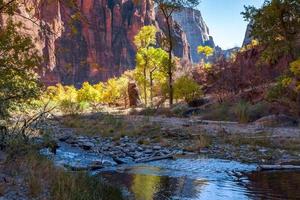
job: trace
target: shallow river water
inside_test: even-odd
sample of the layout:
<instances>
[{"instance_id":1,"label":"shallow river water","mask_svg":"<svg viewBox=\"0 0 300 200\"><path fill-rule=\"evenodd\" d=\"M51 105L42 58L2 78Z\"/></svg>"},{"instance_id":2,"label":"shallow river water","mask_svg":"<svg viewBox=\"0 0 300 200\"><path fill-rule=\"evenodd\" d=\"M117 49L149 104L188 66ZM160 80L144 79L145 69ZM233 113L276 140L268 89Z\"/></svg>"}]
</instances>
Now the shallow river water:
<instances>
[{"instance_id":1,"label":"shallow river water","mask_svg":"<svg viewBox=\"0 0 300 200\"><path fill-rule=\"evenodd\" d=\"M198 157L196 158L181 158L174 160L164 160L141 164L131 164L108 167L94 172L92 174L105 179L114 185L123 188L133 199L140 200L230 200L267 199L300 199L300 171L275 171L261 172L256 170L257 166L226 160ZM94 154L85 152L75 148L71 148L67 146L62 146L58 150L56 156L50 155L45 149L42 153L51 157L58 165L67 165L77 167L84 167L95 161L99 161L114 162L108 157L100 157Z\"/></svg>"}]
</instances>

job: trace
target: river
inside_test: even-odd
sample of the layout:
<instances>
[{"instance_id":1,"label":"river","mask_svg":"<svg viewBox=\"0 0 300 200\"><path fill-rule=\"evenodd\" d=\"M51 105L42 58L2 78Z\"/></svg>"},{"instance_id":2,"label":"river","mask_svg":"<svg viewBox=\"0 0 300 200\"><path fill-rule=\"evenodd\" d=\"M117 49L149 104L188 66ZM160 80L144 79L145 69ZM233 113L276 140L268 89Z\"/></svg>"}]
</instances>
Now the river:
<instances>
[{"instance_id":1,"label":"river","mask_svg":"<svg viewBox=\"0 0 300 200\"><path fill-rule=\"evenodd\" d=\"M128 198L138 200L222 200L275 199L300 199L300 171L273 171L263 172L257 170L257 165L253 164L246 164L233 161L200 157L188 157L169 160L171 159L139 164L113 165L113 160L108 157L98 155L65 145L61 145L56 155L50 154L47 150L43 150L42 154L49 156L58 165L70 166L77 168L83 168L95 162L104 162L107 167L90 172L94 175L104 179L112 184L121 188L127 194Z\"/></svg>"}]
</instances>

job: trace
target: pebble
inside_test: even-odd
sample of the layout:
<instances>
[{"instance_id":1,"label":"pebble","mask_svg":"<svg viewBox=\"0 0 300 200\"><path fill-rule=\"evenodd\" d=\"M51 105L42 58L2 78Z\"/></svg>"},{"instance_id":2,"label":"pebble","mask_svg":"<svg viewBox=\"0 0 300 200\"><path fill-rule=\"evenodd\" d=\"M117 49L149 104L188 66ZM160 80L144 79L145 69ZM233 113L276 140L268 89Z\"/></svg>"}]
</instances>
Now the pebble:
<instances>
[{"instance_id":1,"label":"pebble","mask_svg":"<svg viewBox=\"0 0 300 200\"><path fill-rule=\"evenodd\" d=\"M144 149L141 147L137 147L138 152L139 151L143 151Z\"/></svg>"},{"instance_id":2,"label":"pebble","mask_svg":"<svg viewBox=\"0 0 300 200\"><path fill-rule=\"evenodd\" d=\"M153 146L153 150L160 150L161 148L161 146Z\"/></svg>"},{"instance_id":3,"label":"pebble","mask_svg":"<svg viewBox=\"0 0 300 200\"><path fill-rule=\"evenodd\" d=\"M146 154L149 154L153 153L153 150L149 149L147 149L143 152Z\"/></svg>"}]
</instances>

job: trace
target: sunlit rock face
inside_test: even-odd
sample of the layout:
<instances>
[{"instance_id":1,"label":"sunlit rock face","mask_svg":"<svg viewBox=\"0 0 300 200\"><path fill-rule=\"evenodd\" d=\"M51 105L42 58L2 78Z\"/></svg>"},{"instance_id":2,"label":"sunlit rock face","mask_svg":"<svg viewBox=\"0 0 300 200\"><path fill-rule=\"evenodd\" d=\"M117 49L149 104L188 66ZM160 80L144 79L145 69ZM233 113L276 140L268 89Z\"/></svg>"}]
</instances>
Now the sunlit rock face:
<instances>
[{"instance_id":1,"label":"sunlit rock face","mask_svg":"<svg viewBox=\"0 0 300 200\"><path fill-rule=\"evenodd\" d=\"M40 70L41 75L43 76L47 74L46 80L47 78L47 82L51 82L55 83L60 81L59 77L52 71L57 67L56 56L56 48L55 41L62 36L64 29L64 24L61 18L61 6L58 0L47 0L42 2L41 0L26 1L26 5L21 5L16 12L18 13L11 18L15 23L22 22L22 28L19 29L19 32L31 36L36 47L44 58L44 62ZM3 14L0 17L0 25L4 27L9 18L7 15Z\"/></svg>"},{"instance_id":2,"label":"sunlit rock face","mask_svg":"<svg viewBox=\"0 0 300 200\"><path fill-rule=\"evenodd\" d=\"M85 1L78 1L77 6L83 19L73 22L72 26L66 25L62 36L56 41L57 59L57 66L58 74L61 78L62 82L66 83L79 84L85 81L96 82L100 80L106 80L111 77L120 75L125 70L134 66L136 49L133 43L133 39L142 26L152 24L154 19L152 1L148 0L141 1L141 3L137 5L130 0L126 1L122 0L89 0ZM61 13L63 22L68 23L70 14L75 14L71 9L66 9ZM75 34L73 30L75 26Z\"/></svg>"},{"instance_id":3,"label":"sunlit rock face","mask_svg":"<svg viewBox=\"0 0 300 200\"><path fill-rule=\"evenodd\" d=\"M191 62L198 63L203 57L204 56L197 53L197 48L199 45L206 46L210 46L214 48L215 46L213 39L210 35L208 26L206 24L203 19L200 11L190 8L185 8L180 11L174 13L173 18L182 28L182 29L185 33L187 37L188 42L190 46L190 47Z\"/></svg>"},{"instance_id":4,"label":"sunlit rock face","mask_svg":"<svg viewBox=\"0 0 300 200\"><path fill-rule=\"evenodd\" d=\"M252 39L253 39L251 35L252 29L252 27L253 23L249 23L247 26L247 28L245 34L244 40L242 46L245 46L251 43Z\"/></svg>"},{"instance_id":5,"label":"sunlit rock face","mask_svg":"<svg viewBox=\"0 0 300 200\"><path fill-rule=\"evenodd\" d=\"M31 8L26 10L25 6L18 9L20 16L14 16L13 21L22 21L25 27L20 31L32 36L37 47L44 58L44 62L40 70L40 74L43 81L48 85L52 85L58 83L79 85L86 80L92 83L100 81L104 81L111 77L119 75L128 69L133 69L135 65L135 59L136 49L133 42L133 39L143 25L155 25L160 32L161 37L166 33L165 22L155 11L152 0L143 0L136 3L132 0L77 0L75 8L67 5L67 1L51 0L29 0L26 5ZM173 52L175 56L182 58L187 61L192 61L196 62L200 59L195 50L196 46L202 44L214 46L213 42L209 35L207 27L203 21L200 12L190 9L185 9L175 15L172 23L173 29L172 34L175 42ZM1 15L1 24L5 23L6 17ZM81 13L79 18L76 13ZM32 19L27 21L26 17Z\"/></svg>"},{"instance_id":6,"label":"sunlit rock face","mask_svg":"<svg viewBox=\"0 0 300 200\"><path fill-rule=\"evenodd\" d=\"M191 61L190 52L190 45L188 39L187 41L187 36L182 27L176 20L172 19L170 21L172 27L171 32L172 38L173 52L174 56L181 58L181 59L189 62ZM156 25L160 32L158 35L158 43L161 43L162 39L168 36L168 32L166 23L165 19L163 15L160 11L156 9Z\"/></svg>"}]
</instances>

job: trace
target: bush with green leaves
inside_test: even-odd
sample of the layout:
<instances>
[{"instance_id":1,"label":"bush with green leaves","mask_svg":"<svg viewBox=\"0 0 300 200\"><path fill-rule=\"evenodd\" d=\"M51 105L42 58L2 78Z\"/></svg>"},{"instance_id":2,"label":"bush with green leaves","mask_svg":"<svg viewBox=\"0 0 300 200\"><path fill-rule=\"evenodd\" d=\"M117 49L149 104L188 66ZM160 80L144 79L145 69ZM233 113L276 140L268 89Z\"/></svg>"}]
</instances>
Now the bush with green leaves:
<instances>
[{"instance_id":1,"label":"bush with green leaves","mask_svg":"<svg viewBox=\"0 0 300 200\"><path fill-rule=\"evenodd\" d=\"M202 96L202 92L201 87L195 80L186 75L175 80L174 85L174 98L177 99L183 99L187 102L191 101Z\"/></svg>"},{"instance_id":2,"label":"bush with green leaves","mask_svg":"<svg viewBox=\"0 0 300 200\"><path fill-rule=\"evenodd\" d=\"M41 91L41 85L38 80L38 76L36 73L37 68L41 62L41 58L31 38L25 35L20 34L18 30L22 25L13 23L12 20L8 20L6 26L0 27L0 96L0 118L7 117L9 113L9 109L16 104L27 102L32 99L37 97Z\"/></svg>"}]
</instances>

